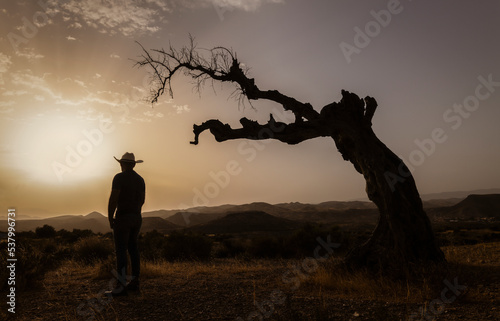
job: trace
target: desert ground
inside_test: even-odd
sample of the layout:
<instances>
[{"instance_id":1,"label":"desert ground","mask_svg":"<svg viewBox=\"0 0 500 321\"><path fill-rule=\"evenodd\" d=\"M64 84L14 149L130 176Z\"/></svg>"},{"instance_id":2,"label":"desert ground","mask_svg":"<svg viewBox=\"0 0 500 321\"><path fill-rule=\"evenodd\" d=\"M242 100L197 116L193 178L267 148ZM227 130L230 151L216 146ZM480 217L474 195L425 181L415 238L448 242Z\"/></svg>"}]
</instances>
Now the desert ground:
<instances>
[{"instance_id":1,"label":"desert ground","mask_svg":"<svg viewBox=\"0 0 500 321\"><path fill-rule=\"evenodd\" d=\"M335 270L338 259L333 257L325 261L315 261L308 259L214 259L206 261L158 262L143 262L141 292L123 297L108 299L102 292L110 288L112 263L112 258L94 264L86 265L74 260L68 260L18 295L16 320L476 320L500 320L500 242L447 246L442 248L446 255L448 262L447 268L439 267L419 280L407 282L398 282L382 276L378 277L362 272L348 272ZM12 314L7 315L4 307L2 318L11 318Z\"/></svg>"}]
</instances>

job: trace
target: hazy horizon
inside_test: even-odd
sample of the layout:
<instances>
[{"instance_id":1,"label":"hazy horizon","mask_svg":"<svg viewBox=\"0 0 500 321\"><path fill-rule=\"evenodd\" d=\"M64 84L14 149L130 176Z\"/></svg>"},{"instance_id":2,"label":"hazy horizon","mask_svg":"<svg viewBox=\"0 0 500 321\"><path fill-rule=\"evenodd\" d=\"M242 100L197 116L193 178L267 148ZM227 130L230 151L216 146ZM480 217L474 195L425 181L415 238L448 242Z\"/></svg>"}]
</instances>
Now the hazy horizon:
<instances>
[{"instance_id":1,"label":"hazy horizon","mask_svg":"<svg viewBox=\"0 0 500 321\"><path fill-rule=\"evenodd\" d=\"M420 195L423 202L429 201L457 199L464 198L470 195L500 194L500 188L495 188L493 189L486 189L466 191L453 191L437 193L426 194ZM104 210L91 210L90 212L70 213L51 213L47 212L39 214L37 212L33 212L33 214L27 213L23 213L17 216L20 219L42 219L53 218L63 216L85 216L94 213L98 213L107 216L107 212ZM275 205L295 203L317 205L322 203L335 202L372 202L366 197L362 198L347 200L329 200L316 203L306 203L293 201L276 203L269 203L267 204ZM196 207L182 208L164 208L150 209L141 213L145 214L160 211L180 211L198 208L202 208L205 206L194 206ZM229 203L214 205L209 205L205 207L231 206L237 206L258 203L268 203L256 201L249 203Z\"/></svg>"},{"instance_id":2,"label":"hazy horizon","mask_svg":"<svg viewBox=\"0 0 500 321\"><path fill-rule=\"evenodd\" d=\"M412 1L329 1L269 0L235 1L212 0L194 1L154 1L112 0L104 1L49 0L42 2L10 2L0 4L0 156L0 202L3 208L16 207L19 216L30 212L75 214L96 211L105 213L113 176L120 171L114 158L130 151L145 162L135 168L146 180L146 201L143 211L260 202L266 203L345 201L365 198L365 181L349 162L344 161L331 138L315 139L293 146L277 142L239 140L217 143L209 133L202 133L198 147L188 144L193 139L192 126L215 117L238 128L238 120L244 116L264 123L272 112L277 120L288 121L293 119L277 105L254 101L255 108L240 106L229 97L234 88L226 84L207 85L199 96L194 90L189 78L178 76L173 81L174 99L164 96L153 106L144 100L149 90L147 70L135 68L133 61L142 53L135 40L147 48L180 47L188 43L189 34L193 35L200 48L224 46L234 49L261 89L276 89L303 102L310 102L316 110L341 98L342 88L363 96L374 96L379 105L373 120L374 131L383 142L405 161L412 171L421 194L498 188L500 153L496 140L500 135L500 66L497 62L500 51L500 43L495 41L499 25L500 2L477 3L446 0L435 3Z\"/></svg>"}]
</instances>

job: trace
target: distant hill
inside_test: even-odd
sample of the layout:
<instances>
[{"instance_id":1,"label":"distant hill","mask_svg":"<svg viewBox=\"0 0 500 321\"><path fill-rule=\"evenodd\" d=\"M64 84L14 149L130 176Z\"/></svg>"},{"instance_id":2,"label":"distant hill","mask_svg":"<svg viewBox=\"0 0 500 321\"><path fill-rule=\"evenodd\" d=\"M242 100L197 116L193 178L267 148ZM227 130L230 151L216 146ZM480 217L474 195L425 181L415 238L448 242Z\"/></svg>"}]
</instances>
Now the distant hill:
<instances>
[{"instance_id":1,"label":"distant hill","mask_svg":"<svg viewBox=\"0 0 500 321\"><path fill-rule=\"evenodd\" d=\"M100 232L105 233L110 231L108 220L105 216L97 212L93 212L87 215L66 215L48 218L46 219L33 219L17 220L16 225L16 231L35 231L37 227L41 227L46 224L52 226L57 230L64 229L70 231L74 229L90 229L96 233Z\"/></svg>"},{"instance_id":2,"label":"distant hill","mask_svg":"<svg viewBox=\"0 0 500 321\"><path fill-rule=\"evenodd\" d=\"M500 219L500 194L493 194L489 195L470 195L456 205L442 209L436 217L452 219L454 218L461 219L473 219L493 217L493 218Z\"/></svg>"},{"instance_id":3,"label":"distant hill","mask_svg":"<svg viewBox=\"0 0 500 321\"><path fill-rule=\"evenodd\" d=\"M357 209L335 210L312 211L308 212L292 212L282 218L303 222L311 222L325 224L346 225L369 224L376 224L379 216L378 209L374 208L375 209Z\"/></svg>"},{"instance_id":4,"label":"distant hill","mask_svg":"<svg viewBox=\"0 0 500 321\"><path fill-rule=\"evenodd\" d=\"M143 213L143 223L141 231L146 232L156 230L165 233L177 229L190 228L207 233L231 233L261 231L281 231L293 229L306 222L341 225L345 226L364 224L375 225L379 216L378 210L372 202L359 201L343 202L332 201L318 204L284 203L274 205L262 202L239 205L228 204L214 207L199 207L182 210L161 210ZM423 201L426 212L431 220L438 221L453 219L463 220L489 218L500 221L500 193L498 194L475 194L462 198L432 199ZM111 232L107 217L97 212L93 212L86 215L65 215L43 219L20 219L16 221L16 231L32 231L46 224L53 226L56 230L65 229L71 231L75 229L89 229L97 233ZM6 231L7 223L4 219L0 224L0 231Z\"/></svg>"},{"instance_id":5,"label":"distant hill","mask_svg":"<svg viewBox=\"0 0 500 321\"><path fill-rule=\"evenodd\" d=\"M226 215L226 213L207 213L185 212L178 212L174 215L166 218L165 220L177 225L177 226L188 227L206 223L213 220L220 218Z\"/></svg>"},{"instance_id":6,"label":"distant hill","mask_svg":"<svg viewBox=\"0 0 500 321\"><path fill-rule=\"evenodd\" d=\"M209 234L234 233L263 232L277 232L288 231L300 228L301 224L302 223L276 217L267 213L259 211L249 211L245 212L230 213L223 217L204 224L198 225L191 228L193 230Z\"/></svg>"},{"instance_id":7,"label":"distant hill","mask_svg":"<svg viewBox=\"0 0 500 321\"><path fill-rule=\"evenodd\" d=\"M296 202L290 203L285 203L277 204L280 208L294 211L299 212L310 212L330 210L335 210L335 211L351 209L371 209L376 208L375 204L370 201L330 201L317 204L305 204Z\"/></svg>"},{"instance_id":8,"label":"distant hill","mask_svg":"<svg viewBox=\"0 0 500 321\"><path fill-rule=\"evenodd\" d=\"M460 199L464 199L470 195L481 195L500 194L500 188L495 188L493 189L483 189L468 191L462 191L446 192L438 193L422 194L421 197L423 201L432 200L437 200L454 199L452 198Z\"/></svg>"},{"instance_id":9,"label":"distant hill","mask_svg":"<svg viewBox=\"0 0 500 321\"><path fill-rule=\"evenodd\" d=\"M43 219L34 219L16 220L16 230L21 232L24 231L35 231L37 227L41 227L46 224L52 226L57 230L64 229L70 231L74 229L79 229L83 230L87 229L91 230L95 233L107 233L111 231L107 217L97 212L93 212L86 215L66 215ZM181 227L158 217L143 217L141 232L147 232L155 229L161 232L166 232L181 228ZM6 221L0 221L1 226L7 226Z\"/></svg>"},{"instance_id":10,"label":"distant hill","mask_svg":"<svg viewBox=\"0 0 500 321\"><path fill-rule=\"evenodd\" d=\"M147 232L155 230L162 233L166 233L170 232L174 230L181 229L182 227L162 218L158 217L143 217L142 225L141 228L141 232Z\"/></svg>"},{"instance_id":11,"label":"distant hill","mask_svg":"<svg viewBox=\"0 0 500 321\"><path fill-rule=\"evenodd\" d=\"M439 199L423 200L423 205L424 209L436 208L447 207L452 206L457 204L465 198L450 198L448 199Z\"/></svg>"},{"instance_id":12,"label":"distant hill","mask_svg":"<svg viewBox=\"0 0 500 321\"><path fill-rule=\"evenodd\" d=\"M142 217L156 217L167 218L176 214L179 210L167 210L161 209L163 210L157 210L153 211L145 212L142 213Z\"/></svg>"}]
</instances>

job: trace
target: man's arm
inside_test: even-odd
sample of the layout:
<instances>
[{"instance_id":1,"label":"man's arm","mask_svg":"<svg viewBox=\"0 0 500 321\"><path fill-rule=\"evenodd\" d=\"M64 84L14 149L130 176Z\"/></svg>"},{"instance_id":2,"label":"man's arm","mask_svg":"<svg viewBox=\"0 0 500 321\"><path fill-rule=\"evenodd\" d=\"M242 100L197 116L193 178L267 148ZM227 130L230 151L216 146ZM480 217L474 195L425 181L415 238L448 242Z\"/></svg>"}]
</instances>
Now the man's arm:
<instances>
[{"instance_id":1,"label":"man's arm","mask_svg":"<svg viewBox=\"0 0 500 321\"><path fill-rule=\"evenodd\" d=\"M142 206L145 202L145 191L143 191L140 195L140 200L141 208Z\"/></svg>"},{"instance_id":2,"label":"man's arm","mask_svg":"<svg viewBox=\"0 0 500 321\"><path fill-rule=\"evenodd\" d=\"M108 204L108 219L110 224L110 228L113 229L114 225L114 213L117 207L120 190L114 189L112 189Z\"/></svg>"},{"instance_id":3,"label":"man's arm","mask_svg":"<svg viewBox=\"0 0 500 321\"><path fill-rule=\"evenodd\" d=\"M142 189L140 195L140 201L139 199L141 207L144 205L145 201L145 184L143 179L142 182Z\"/></svg>"}]
</instances>

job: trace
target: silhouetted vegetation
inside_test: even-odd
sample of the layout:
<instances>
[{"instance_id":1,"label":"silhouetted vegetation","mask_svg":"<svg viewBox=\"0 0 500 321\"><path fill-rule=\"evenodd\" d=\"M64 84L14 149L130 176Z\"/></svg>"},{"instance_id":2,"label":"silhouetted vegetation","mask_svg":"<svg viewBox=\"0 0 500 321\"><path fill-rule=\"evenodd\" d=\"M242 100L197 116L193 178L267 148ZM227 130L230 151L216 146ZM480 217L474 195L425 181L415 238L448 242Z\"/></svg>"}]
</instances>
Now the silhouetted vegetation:
<instances>
[{"instance_id":1,"label":"silhouetted vegetation","mask_svg":"<svg viewBox=\"0 0 500 321\"><path fill-rule=\"evenodd\" d=\"M71 232L64 230L56 231L51 225L45 225L36 229L35 232L18 232L16 235L16 249L15 256L17 260L16 279L16 288L20 290L37 286L47 272L61 265L65 260L74 259L87 264L91 264L112 254L112 249L103 237L99 237L90 230L80 230L76 229ZM8 269L0 269L1 288L3 289L7 287ZM7 242L0 242L0 256L3 262L6 262L8 250L6 250Z\"/></svg>"},{"instance_id":2,"label":"silhouetted vegetation","mask_svg":"<svg viewBox=\"0 0 500 321\"><path fill-rule=\"evenodd\" d=\"M326 239L329 235L332 242L342 244L333 256L341 256L365 240L371 231L371 226L352 226L348 229L337 226L323 226L312 224L305 224L300 230L284 235L269 233L254 235L207 235L187 231L178 231L168 234L153 231L141 234L139 244L142 260L146 262L205 260L226 258L249 259L267 258L296 259L312 256L314 250L318 245L318 238ZM111 271L114 263L114 251L112 234L96 234L89 230L64 230L55 231L53 227L46 225L33 232L21 232L16 234L16 255L18 268L16 272L16 286L20 289L30 288L37 285L48 271L57 267L67 260L72 260L78 264L87 265L100 264L102 269ZM496 242L500 240L499 224L492 222L481 222L473 224L469 222L443 222L436 225L436 240L442 246L467 245L491 242ZM8 277L8 269L0 269L1 288L5 289ZM0 257L4 263L7 258L7 242L3 241L0 244Z\"/></svg>"},{"instance_id":3,"label":"silhouetted vegetation","mask_svg":"<svg viewBox=\"0 0 500 321\"><path fill-rule=\"evenodd\" d=\"M168 235L163 235L155 230L144 234L139 240L139 244L142 257L148 260L157 260L161 259L170 261L185 260L206 260L211 258L213 240L205 235L191 232L174 232Z\"/></svg>"},{"instance_id":4,"label":"silhouetted vegetation","mask_svg":"<svg viewBox=\"0 0 500 321\"><path fill-rule=\"evenodd\" d=\"M72 232L70 232L64 229L57 231L57 236L59 236L64 242L69 243L73 243L83 238L89 237L95 234L91 231L93 230L85 229L86 230L75 229L74 228Z\"/></svg>"},{"instance_id":5,"label":"silhouetted vegetation","mask_svg":"<svg viewBox=\"0 0 500 321\"><path fill-rule=\"evenodd\" d=\"M74 258L80 262L87 264L93 264L99 261L106 260L114 251L113 243L111 239L94 235L79 239L74 245Z\"/></svg>"},{"instance_id":6,"label":"silhouetted vegetation","mask_svg":"<svg viewBox=\"0 0 500 321\"><path fill-rule=\"evenodd\" d=\"M348 236L338 226L328 227L324 227L311 224L306 224L299 230L288 235L276 235L268 234L251 237L227 236L219 236L215 238L217 242L213 256L219 258L235 257L254 258L302 258L313 255L313 251L318 245L318 238L325 240L329 236L331 241L341 244L344 248L339 250L338 254L345 253L347 247L356 243L355 239Z\"/></svg>"},{"instance_id":7,"label":"silhouetted vegetation","mask_svg":"<svg viewBox=\"0 0 500 321\"><path fill-rule=\"evenodd\" d=\"M42 238L50 238L55 237L56 233L56 232L55 228L47 224L42 227L40 227L36 228L35 233L37 237Z\"/></svg>"},{"instance_id":8,"label":"silhouetted vegetation","mask_svg":"<svg viewBox=\"0 0 500 321\"><path fill-rule=\"evenodd\" d=\"M21 290L27 288L31 288L37 285L42 279L46 272L58 266L62 261L71 257L71 251L68 247L59 244L53 239L36 239L22 238L18 237L16 241L16 281L16 288ZM3 280L1 285L2 289L6 288L8 276L8 269L0 269L0 279ZM0 255L4 263L7 258L6 242L0 243Z\"/></svg>"}]
</instances>

